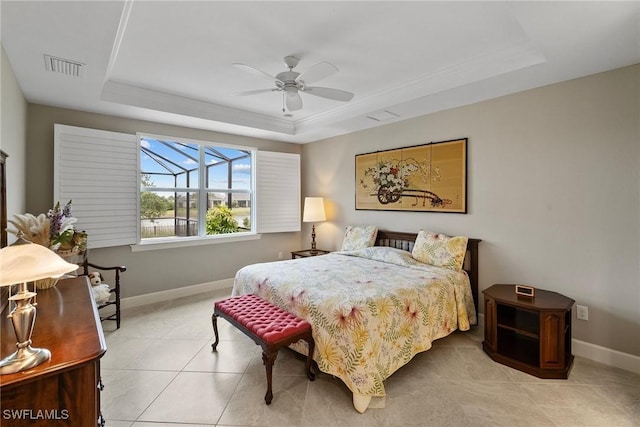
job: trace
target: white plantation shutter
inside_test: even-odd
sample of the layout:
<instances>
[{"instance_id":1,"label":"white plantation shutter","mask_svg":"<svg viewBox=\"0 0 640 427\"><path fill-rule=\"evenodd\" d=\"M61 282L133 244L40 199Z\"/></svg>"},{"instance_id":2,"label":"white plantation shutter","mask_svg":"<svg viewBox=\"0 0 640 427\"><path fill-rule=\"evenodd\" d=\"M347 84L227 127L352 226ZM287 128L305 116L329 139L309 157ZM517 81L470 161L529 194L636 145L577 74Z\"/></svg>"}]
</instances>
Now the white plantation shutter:
<instances>
[{"instance_id":1,"label":"white plantation shutter","mask_svg":"<svg viewBox=\"0 0 640 427\"><path fill-rule=\"evenodd\" d=\"M95 248L126 245L138 243L139 203L139 183L138 179L139 151L136 135L104 131L56 124L54 140L54 201L59 201L63 206L67 201L72 200L72 214L78 219L75 229L88 232L88 248Z\"/></svg>"},{"instance_id":2,"label":"white plantation shutter","mask_svg":"<svg viewBox=\"0 0 640 427\"><path fill-rule=\"evenodd\" d=\"M301 227L300 214L300 155L296 154L260 151L256 151L256 196L255 194L257 231L259 233L300 231Z\"/></svg>"}]
</instances>

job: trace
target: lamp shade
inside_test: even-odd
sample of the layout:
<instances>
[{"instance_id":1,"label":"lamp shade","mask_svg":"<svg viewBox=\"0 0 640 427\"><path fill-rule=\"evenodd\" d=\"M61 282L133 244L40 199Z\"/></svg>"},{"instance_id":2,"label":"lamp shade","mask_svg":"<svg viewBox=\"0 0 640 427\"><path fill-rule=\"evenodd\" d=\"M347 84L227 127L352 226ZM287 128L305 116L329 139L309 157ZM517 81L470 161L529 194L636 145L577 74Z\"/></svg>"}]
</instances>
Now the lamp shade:
<instances>
[{"instance_id":1,"label":"lamp shade","mask_svg":"<svg viewBox=\"0 0 640 427\"><path fill-rule=\"evenodd\" d=\"M304 209L303 214L303 222L317 222L326 220L323 199L322 197L305 197Z\"/></svg>"},{"instance_id":2,"label":"lamp shade","mask_svg":"<svg viewBox=\"0 0 640 427\"><path fill-rule=\"evenodd\" d=\"M66 273L76 270L79 266L67 262L51 250L43 246L20 239L15 243L0 250L0 286L7 286L15 284L28 282L53 277L59 277Z\"/></svg>"}]
</instances>

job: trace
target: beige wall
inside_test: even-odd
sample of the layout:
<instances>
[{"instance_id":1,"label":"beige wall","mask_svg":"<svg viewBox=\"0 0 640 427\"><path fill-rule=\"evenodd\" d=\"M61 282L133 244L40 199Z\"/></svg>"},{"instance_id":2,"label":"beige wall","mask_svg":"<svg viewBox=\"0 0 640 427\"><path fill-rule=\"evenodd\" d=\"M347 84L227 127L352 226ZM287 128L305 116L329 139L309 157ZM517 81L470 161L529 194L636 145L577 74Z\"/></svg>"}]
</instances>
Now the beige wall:
<instances>
[{"instance_id":1,"label":"beige wall","mask_svg":"<svg viewBox=\"0 0 640 427\"><path fill-rule=\"evenodd\" d=\"M317 227L319 247L333 249L340 248L344 225L373 224L385 229L416 232L421 228L451 234L463 234L484 240L480 245L480 288L484 289L495 283L525 283L562 293L589 307L589 321L574 321L573 338L639 356L640 355L640 127L640 64L438 113L305 145L302 158L303 196L325 196L328 200L329 221ZM354 154L452 139L468 136L468 214L362 211L354 210ZM309 233L308 225L303 226L303 237Z\"/></svg>"},{"instance_id":2,"label":"beige wall","mask_svg":"<svg viewBox=\"0 0 640 427\"><path fill-rule=\"evenodd\" d=\"M329 221L318 226L319 248L339 249L344 227L349 224L376 224L382 228L414 232L421 228L480 238L480 289L495 283L529 283L542 288L558 291L589 307L589 322L574 320L573 338L639 356L640 298L640 66L629 67L301 146L36 105L28 105L27 153L21 155L25 104L3 51L2 62L2 147L12 155L10 166L12 184L18 185L9 200L15 211L42 212L52 205L53 123L57 123L123 132L144 132L251 145L275 151L302 152L303 196L326 196ZM469 137L469 162L468 215L354 210L354 154L450 139ZM237 269L246 264L276 259L279 251L287 252L306 244L310 230L305 224L303 233L266 234L258 241L133 253L126 247L96 250L90 255L95 262L127 265L125 297L233 277ZM21 189L27 158L26 203Z\"/></svg>"},{"instance_id":3,"label":"beige wall","mask_svg":"<svg viewBox=\"0 0 640 427\"><path fill-rule=\"evenodd\" d=\"M0 86L0 149L8 154L7 165L7 211L9 220L15 214L24 212L26 207L26 143L27 121L27 103L21 91L10 63L2 46L0 57L0 75L1 79ZM9 234L9 243L15 238Z\"/></svg>"},{"instance_id":4,"label":"beige wall","mask_svg":"<svg viewBox=\"0 0 640 427\"><path fill-rule=\"evenodd\" d=\"M245 265L258 262L277 260L280 250L286 255L291 251L299 249L300 233L263 234L260 240L141 252L132 252L128 246L92 250L89 255L92 262L102 265L126 265L127 269L122 295L128 297L232 278L238 269ZM119 132L133 133L140 132L249 146L272 151L300 153L302 147L298 145L257 139L156 123L51 107L29 103L28 116L27 154L29 159L27 171L27 211L33 213L46 212L53 204L53 143L55 123Z\"/></svg>"}]
</instances>

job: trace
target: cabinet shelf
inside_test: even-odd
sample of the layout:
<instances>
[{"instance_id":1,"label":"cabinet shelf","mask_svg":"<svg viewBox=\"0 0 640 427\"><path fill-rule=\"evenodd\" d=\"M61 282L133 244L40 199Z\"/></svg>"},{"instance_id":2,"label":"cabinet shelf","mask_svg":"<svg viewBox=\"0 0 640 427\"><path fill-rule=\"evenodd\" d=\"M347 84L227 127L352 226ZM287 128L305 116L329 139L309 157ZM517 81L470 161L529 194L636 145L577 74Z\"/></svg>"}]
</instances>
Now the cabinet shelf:
<instances>
[{"instance_id":1,"label":"cabinet shelf","mask_svg":"<svg viewBox=\"0 0 640 427\"><path fill-rule=\"evenodd\" d=\"M525 330L519 329L512 326L502 324L498 324L497 326L498 328L507 330L512 331L516 333L533 339L539 339L539 335L536 333L532 333Z\"/></svg>"},{"instance_id":2,"label":"cabinet shelf","mask_svg":"<svg viewBox=\"0 0 640 427\"><path fill-rule=\"evenodd\" d=\"M515 293L515 285L494 285L484 291L485 299L485 338L483 342L483 350L495 361L542 378L567 378L573 359L571 352L571 309L575 301L555 292L536 290L535 297L518 297Z\"/></svg>"},{"instance_id":3,"label":"cabinet shelf","mask_svg":"<svg viewBox=\"0 0 640 427\"><path fill-rule=\"evenodd\" d=\"M511 330L502 330L498 332L498 352L504 356L511 359L518 360L529 365L535 366L539 365L539 341L535 338L530 337L525 335L519 334Z\"/></svg>"},{"instance_id":4,"label":"cabinet shelf","mask_svg":"<svg viewBox=\"0 0 640 427\"><path fill-rule=\"evenodd\" d=\"M517 331L522 331L528 333L537 338L539 334L539 317L538 312L530 310L515 307L511 305L499 302L497 305L497 316L499 320L499 324Z\"/></svg>"}]
</instances>

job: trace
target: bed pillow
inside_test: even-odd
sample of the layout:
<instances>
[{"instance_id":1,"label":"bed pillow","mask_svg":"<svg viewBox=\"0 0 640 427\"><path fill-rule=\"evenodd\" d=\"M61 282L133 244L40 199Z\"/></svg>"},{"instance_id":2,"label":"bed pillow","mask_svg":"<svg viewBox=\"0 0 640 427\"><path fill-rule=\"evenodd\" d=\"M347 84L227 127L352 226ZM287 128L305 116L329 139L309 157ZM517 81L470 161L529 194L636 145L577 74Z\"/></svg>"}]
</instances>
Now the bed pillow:
<instances>
[{"instance_id":1,"label":"bed pillow","mask_svg":"<svg viewBox=\"0 0 640 427\"><path fill-rule=\"evenodd\" d=\"M463 264L466 253L468 238L465 236L460 236L450 237L442 234L420 231L416 239L412 254L415 259L421 262L439 267L443 267L458 271L462 269Z\"/></svg>"},{"instance_id":2,"label":"bed pillow","mask_svg":"<svg viewBox=\"0 0 640 427\"><path fill-rule=\"evenodd\" d=\"M335 254L339 254L369 259L396 265L408 267L419 266L426 266L413 258L410 252L404 250L391 247L373 246L367 248L355 250L332 252Z\"/></svg>"},{"instance_id":3,"label":"bed pillow","mask_svg":"<svg viewBox=\"0 0 640 427\"><path fill-rule=\"evenodd\" d=\"M377 234L377 227L373 226L347 226L342 246L342 251L362 249L373 246L375 242Z\"/></svg>"}]
</instances>

